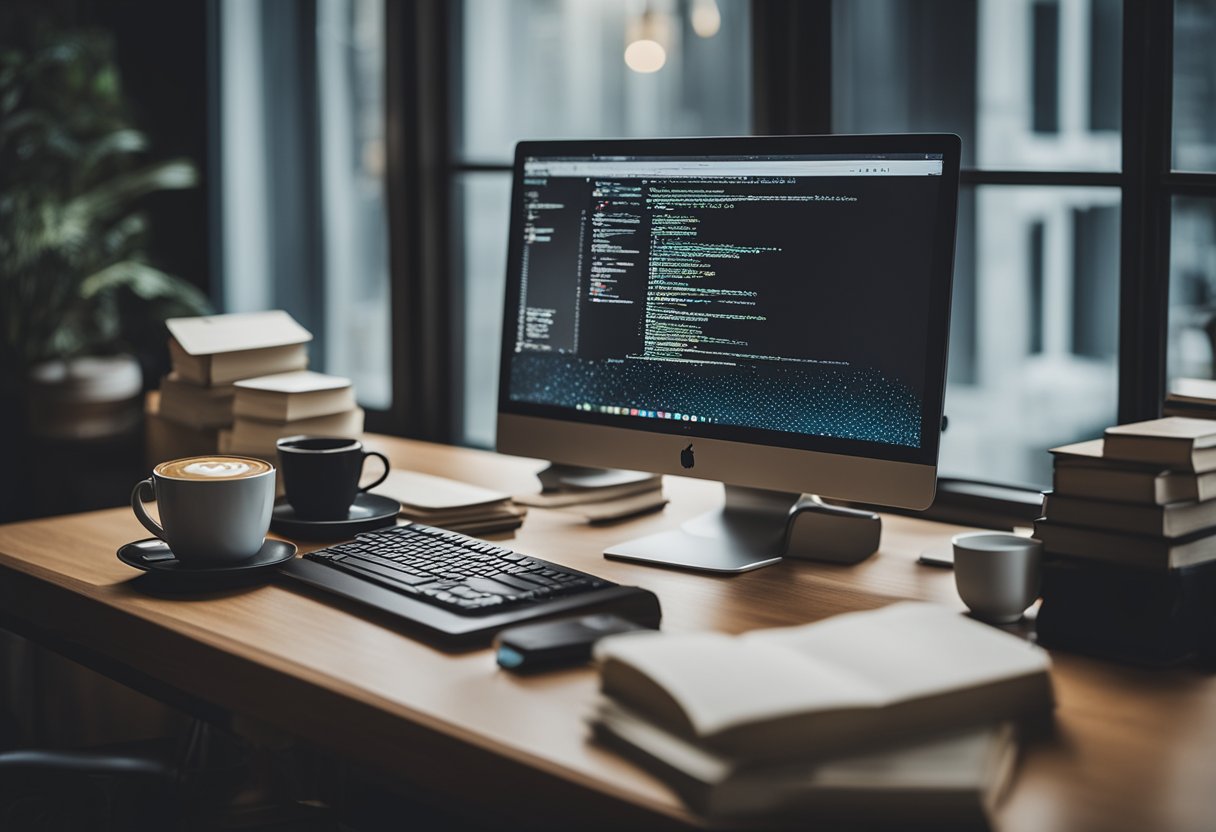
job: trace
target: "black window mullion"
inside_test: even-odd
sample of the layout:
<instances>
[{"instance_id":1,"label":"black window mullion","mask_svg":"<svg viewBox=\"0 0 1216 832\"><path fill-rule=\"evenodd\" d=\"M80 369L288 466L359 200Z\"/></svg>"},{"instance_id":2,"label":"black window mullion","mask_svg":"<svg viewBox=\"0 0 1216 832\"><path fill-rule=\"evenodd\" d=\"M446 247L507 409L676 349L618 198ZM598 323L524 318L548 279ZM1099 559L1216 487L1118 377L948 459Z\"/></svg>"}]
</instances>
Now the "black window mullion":
<instances>
[{"instance_id":1,"label":"black window mullion","mask_svg":"<svg viewBox=\"0 0 1216 832\"><path fill-rule=\"evenodd\" d=\"M1119 172L1087 171L1046 171L1024 170L1000 170L967 168L960 171L960 183L964 185L1064 186L1069 187L1118 187L1124 183L1124 178Z\"/></svg>"},{"instance_id":2,"label":"black window mullion","mask_svg":"<svg viewBox=\"0 0 1216 832\"><path fill-rule=\"evenodd\" d=\"M1159 417L1165 384L1169 271L1170 194L1165 182L1171 165L1173 3L1156 0L1125 0L1123 15L1123 66L1122 151L1124 185L1121 214L1119 365L1119 422L1125 422Z\"/></svg>"},{"instance_id":3,"label":"black window mullion","mask_svg":"<svg viewBox=\"0 0 1216 832\"><path fill-rule=\"evenodd\" d=\"M794 134L825 134L831 132L832 0L753 0L751 8L753 80L753 133L759 135Z\"/></svg>"},{"instance_id":4,"label":"black window mullion","mask_svg":"<svg viewBox=\"0 0 1216 832\"><path fill-rule=\"evenodd\" d=\"M449 278L450 190L450 108L449 69L450 8L444 0L416 0L410 3L386 2L386 184L388 200L392 320L392 406L390 432L437 441L452 441L457 413L453 398L460 387L460 371L452 349L453 295Z\"/></svg>"},{"instance_id":5,"label":"black window mullion","mask_svg":"<svg viewBox=\"0 0 1216 832\"><path fill-rule=\"evenodd\" d=\"M1162 179L1163 184L1171 194L1182 194L1198 196L1216 196L1216 173L1169 172Z\"/></svg>"}]
</instances>

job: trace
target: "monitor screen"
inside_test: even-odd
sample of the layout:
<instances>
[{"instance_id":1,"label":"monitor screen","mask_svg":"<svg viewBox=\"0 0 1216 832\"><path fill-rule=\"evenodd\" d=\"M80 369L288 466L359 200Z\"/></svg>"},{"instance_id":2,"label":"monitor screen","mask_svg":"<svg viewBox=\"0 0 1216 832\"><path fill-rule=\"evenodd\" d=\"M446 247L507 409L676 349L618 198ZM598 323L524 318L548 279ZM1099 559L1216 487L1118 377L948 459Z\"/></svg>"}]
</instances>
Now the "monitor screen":
<instances>
[{"instance_id":1,"label":"monitor screen","mask_svg":"<svg viewBox=\"0 0 1216 832\"><path fill-rule=\"evenodd\" d=\"M523 143L517 151L499 413L935 465L940 428L957 179L957 142L944 148L940 137L902 136L576 143Z\"/></svg>"}]
</instances>

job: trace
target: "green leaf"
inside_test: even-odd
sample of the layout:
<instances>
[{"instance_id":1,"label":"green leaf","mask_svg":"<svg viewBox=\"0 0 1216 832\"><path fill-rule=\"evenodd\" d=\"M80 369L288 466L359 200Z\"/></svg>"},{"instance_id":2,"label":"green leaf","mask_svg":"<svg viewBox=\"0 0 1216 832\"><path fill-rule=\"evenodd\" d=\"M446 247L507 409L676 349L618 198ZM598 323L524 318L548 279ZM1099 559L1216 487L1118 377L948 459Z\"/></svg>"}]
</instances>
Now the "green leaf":
<instances>
[{"instance_id":1,"label":"green leaf","mask_svg":"<svg viewBox=\"0 0 1216 832\"><path fill-rule=\"evenodd\" d=\"M198 309L201 314L209 308L209 302L205 295L190 283L167 274L144 263L128 259L110 266L84 279L80 287L80 298L91 300L100 295L125 288L144 301L169 300Z\"/></svg>"},{"instance_id":2,"label":"green leaf","mask_svg":"<svg viewBox=\"0 0 1216 832\"><path fill-rule=\"evenodd\" d=\"M198 181L197 173L192 163L184 159L177 159L153 164L124 174L118 175L87 193L72 199L68 206L67 213L87 218L94 221L99 217L109 216L130 201L142 195L160 190L192 188Z\"/></svg>"},{"instance_id":3,"label":"green leaf","mask_svg":"<svg viewBox=\"0 0 1216 832\"><path fill-rule=\"evenodd\" d=\"M112 157L135 153L145 150L147 146L147 139L140 131L132 129L120 129L96 139L85 148L81 164L80 176L85 177L100 163Z\"/></svg>"}]
</instances>

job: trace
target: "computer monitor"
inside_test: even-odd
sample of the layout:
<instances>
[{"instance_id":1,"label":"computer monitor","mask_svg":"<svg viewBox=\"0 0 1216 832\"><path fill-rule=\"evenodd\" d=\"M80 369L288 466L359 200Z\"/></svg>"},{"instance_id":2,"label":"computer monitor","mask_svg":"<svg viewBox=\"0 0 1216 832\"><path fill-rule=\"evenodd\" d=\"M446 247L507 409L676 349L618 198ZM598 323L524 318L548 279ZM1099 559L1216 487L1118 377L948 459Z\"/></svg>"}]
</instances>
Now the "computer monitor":
<instances>
[{"instance_id":1,"label":"computer monitor","mask_svg":"<svg viewBox=\"0 0 1216 832\"><path fill-rule=\"evenodd\" d=\"M934 497L944 390L961 140L952 134L521 142L515 155L497 428L498 450L574 465L608 467L713 479L728 485L725 510L676 531L610 548L606 555L719 571L739 571L779 560L785 531L780 522L800 493L919 510Z\"/></svg>"}]
</instances>

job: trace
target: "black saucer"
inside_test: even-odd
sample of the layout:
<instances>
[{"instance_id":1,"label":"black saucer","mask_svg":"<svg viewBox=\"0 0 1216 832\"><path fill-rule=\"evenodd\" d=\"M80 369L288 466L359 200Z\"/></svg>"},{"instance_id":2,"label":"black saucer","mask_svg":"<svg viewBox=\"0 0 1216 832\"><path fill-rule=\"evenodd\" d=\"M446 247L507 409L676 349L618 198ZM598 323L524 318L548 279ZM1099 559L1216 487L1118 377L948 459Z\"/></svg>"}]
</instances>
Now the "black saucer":
<instances>
[{"instance_id":1,"label":"black saucer","mask_svg":"<svg viewBox=\"0 0 1216 832\"><path fill-rule=\"evenodd\" d=\"M344 519L323 521L307 520L297 517L291 505L284 500L276 503L272 514L271 529L277 533L294 539L322 541L334 541L352 538L358 534L394 524L401 508L399 502L385 496L369 493L360 493Z\"/></svg>"},{"instance_id":2,"label":"black saucer","mask_svg":"<svg viewBox=\"0 0 1216 832\"><path fill-rule=\"evenodd\" d=\"M286 541L267 539L256 555L244 560L228 563L186 566L175 557L167 544L155 537L126 544L118 549L117 555L120 560L130 566L159 575L170 575L188 578L207 576L246 574L278 565L294 557L297 550L295 545Z\"/></svg>"}]
</instances>

